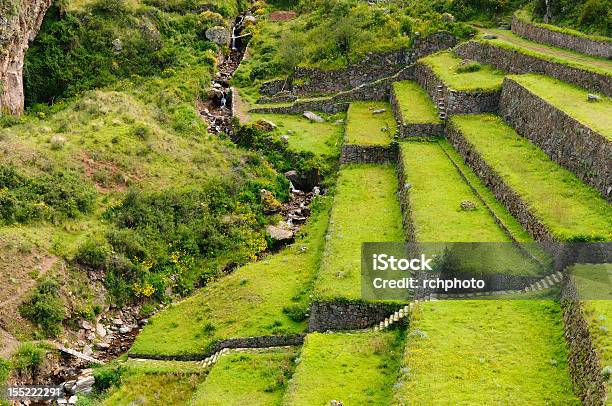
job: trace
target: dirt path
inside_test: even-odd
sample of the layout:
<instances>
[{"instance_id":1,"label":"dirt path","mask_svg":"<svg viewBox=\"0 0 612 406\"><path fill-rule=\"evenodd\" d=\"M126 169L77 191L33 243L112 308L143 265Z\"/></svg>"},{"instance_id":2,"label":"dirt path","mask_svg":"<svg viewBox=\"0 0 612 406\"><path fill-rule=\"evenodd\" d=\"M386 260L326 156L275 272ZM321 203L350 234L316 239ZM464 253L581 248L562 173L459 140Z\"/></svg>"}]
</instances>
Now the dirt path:
<instances>
[{"instance_id":1,"label":"dirt path","mask_svg":"<svg viewBox=\"0 0 612 406\"><path fill-rule=\"evenodd\" d=\"M584 55L571 51L540 44L535 42L530 41L517 36L510 31L493 29L488 29L480 28L479 30L485 34L494 35L502 40L523 48L537 52L543 53L586 65L594 66L610 70L612 73L612 62Z\"/></svg>"},{"instance_id":2,"label":"dirt path","mask_svg":"<svg viewBox=\"0 0 612 406\"><path fill-rule=\"evenodd\" d=\"M15 337L5 330L0 326L0 358L6 358L10 357L13 352L18 348L19 342Z\"/></svg>"},{"instance_id":3,"label":"dirt path","mask_svg":"<svg viewBox=\"0 0 612 406\"><path fill-rule=\"evenodd\" d=\"M0 310L22 299L25 294L36 285L36 280L31 279L26 283L21 284L16 292L12 295L10 299L0 302ZM55 257L45 257L41 260L40 267L40 271L38 275L39 278L44 276L53 266L59 258Z\"/></svg>"}]
</instances>

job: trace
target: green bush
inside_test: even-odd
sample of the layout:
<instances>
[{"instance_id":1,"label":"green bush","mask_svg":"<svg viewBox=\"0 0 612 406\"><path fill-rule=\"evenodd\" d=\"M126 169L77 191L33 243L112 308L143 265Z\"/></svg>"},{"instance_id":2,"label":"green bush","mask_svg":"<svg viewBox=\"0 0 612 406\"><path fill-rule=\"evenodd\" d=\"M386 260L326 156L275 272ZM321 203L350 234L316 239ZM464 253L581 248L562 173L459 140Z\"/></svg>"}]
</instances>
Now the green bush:
<instances>
[{"instance_id":1,"label":"green bush","mask_svg":"<svg viewBox=\"0 0 612 406\"><path fill-rule=\"evenodd\" d=\"M466 61L468 62L463 62L456 68L456 72L459 73L463 73L474 72L478 71L482 69L482 65L479 63L475 61Z\"/></svg>"},{"instance_id":2,"label":"green bush","mask_svg":"<svg viewBox=\"0 0 612 406\"><path fill-rule=\"evenodd\" d=\"M26 302L21 305L19 309L21 315L25 318L38 326L44 334L51 337L55 337L61 332L62 324L66 316L63 300L59 297L59 286L58 282L52 279L45 279L39 283L35 291Z\"/></svg>"},{"instance_id":3,"label":"green bush","mask_svg":"<svg viewBox=\"0 0 612 406\"><path fill-rule=\"evenodd\" d=\"M291 319L296 322L300 322L305 320L308 318L309 306L302 304L295 304L293 305L287 306L283 308L283 312Z\"/></svg>"},{"instance_id":4,"label":"green bush","mask_svg":"<svg viewBox=\"0 0 612 406\"><path fill-rule=\"evenodd\" d=\"M11 359L11 363L14 369L20 373L28 373L34 378L45 361L46 349L41 346L31 342L27 342L20 345L16 352Z\"/></svg>"},{"instance_id":5,"label":"green bush","mask_svg":"<svg viewBox=\"0 0 612 406\"><path fill-rule=\"evenodd\" d=\"M93 375L95 379L94 387L97 392L102 392L107 390L114 386L117 386L120 382L122 376L127 369L123 366L111 364L111 365L100 367L94 369Z\"/></svg>"},{"instance_id":6,"label":"green bush","mask_svg":"<svg viewBox=\"0 0 612 406\"><path fill-rule=\"evenodd\" d=\"M10 374L11 368L11 363L7 360L0 358L0 387L6 382Z\"/></svg>"},{"instance_id":7,"label":"green bush","mask_svg":"<svg viewBox=\"0 0 612 406\"><path fill-rule=\"evenodd\" d=\"M90 213L93 209L97 194L96 190L89 182L85 182L78 174L68 171L57 171L44 174L35 178L26 177L10 166L0 165L0 224L27 223L42 220L57 221L69 218L75 218L84 213Z\"/></svg>"}]
</instances>

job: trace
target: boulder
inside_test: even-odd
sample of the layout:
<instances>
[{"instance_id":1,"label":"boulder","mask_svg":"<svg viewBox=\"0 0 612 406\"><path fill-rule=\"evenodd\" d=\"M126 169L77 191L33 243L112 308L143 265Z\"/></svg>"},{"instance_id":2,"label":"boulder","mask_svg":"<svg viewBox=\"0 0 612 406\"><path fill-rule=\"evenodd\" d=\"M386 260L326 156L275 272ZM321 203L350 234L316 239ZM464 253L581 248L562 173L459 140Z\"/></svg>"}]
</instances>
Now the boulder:
<instances>
[{"instance_id":1,"label":"boulder","mask_svg":"<svg viewBox=\"0 0 612 406\"><path fill-rule=\"evenodd\" d=\"M285 222L281 222L276 225L271 225L267 226L266 230L272 239L278 242L288 242L292 240L294 236L294 232L288 228Z\"/></svg>"},{"instance_id":2,"label":"boulder","mask_svg":"<svg viewBox=\"0 0 612 406\"><path fill-rule=\"evenodd\" d=\"M601 100L602 99L598 96L594 94L588 94L587 97L587 101L590 102L597 102Z\"/></svg>"},{"instance_id":3,"label":"boulder","mask_svg":"<svg viewBox=\"0 0 612 406\"><path fill-rule=\"evenodd\" d=\"M321 123L325 121L322 117L310 111L305 111L303 114L303 116L311 121L315 122L319 122Z\"/></svg>"},{"instance_id":4,"label":"boulder","mask_svg":"<svg viewBox=\"0 0 612 406\"><path fill-rule=\"evenodd\" d=\"M372 112L374 115L381 114L386 112L386 109L377 109Z\"/></svg>"},{"instance_id":5,"label":"boulder","mask_svg":"<svg viewBox=\"0 0 612 406\"><path fill-rule=\"evenodd\" d=\"M117 38L112 41L113 49L115 52L119 52L123 50L123 44L121 40L122 39Z\"/></svg>"},{"instance_id":6,"label":"boulder","mask_svg":"<svg viewBox=\"0 0 612 406\"><path fill-rule=\"evenodd\" d=\"M271 121L270 121L266 119L258 119L253 125L257 130L265 132L269 132L272 131L277 128L277 125Z\"/></svg>"},{"instance_id":7,"label":"boulder","mask_svg":"<svg viewBox=\"0 0 612 406\"><path fill-rule=\"evenodd\" d=\"M476 210L476 205L472 202L468 200L464 200L466 201L462 201L460 206L461 210L466 211Z\"/></svg>"},{"instance_id":8,"label":"boulder","mask_svg":"<svg viewBox=\"0 0 612 406\"><path fill-rule=\"evenodd\" d=\"M284 135L280 137L281 142L285 143L283 144L288 144L289 140L289 136L288 135Z\"/></svg>"},{"instance_id":9,"label":"boulder","mask_svg":"<svg viewBox=\"0 0 612 406\"><path fill-rule=\"evenodd\" d=\"M104 351L109 349L110 348L110 344L105 342L100 342L95 344L95 348L100 351Z\"/></svg>"},{"instance_id":10,"label":"boulder","mask_svg":"<svg viewBox=\"0 0 612 406\"><path fill-rule=\"evenodd\" d=\"M489 34L483 36L483 39L491 40L499 38L495 35Z\"/></svg>"},{"instance_id":11,"label":"boulder","mask_svg":"<svg viewBox=\"0 0 612 406\"><path fill-rule=\"evenodd\" d=\"M227 28L220 26L215 26L206 30L205 35L207 39L211 41L220 46L228 44L230 41L230 34Z\"/></svg>"},{"instance_id":12,"label":"boulder","mask_svg":"<svg viewBox=\"0 0 612 406\"><path fill-rule=\"evenodd\" d=\"M107 334L107 332L103 325L101 323L97 323L96 326L96 333L102 338L104 338Z\"/></svg>"}]
</instances>

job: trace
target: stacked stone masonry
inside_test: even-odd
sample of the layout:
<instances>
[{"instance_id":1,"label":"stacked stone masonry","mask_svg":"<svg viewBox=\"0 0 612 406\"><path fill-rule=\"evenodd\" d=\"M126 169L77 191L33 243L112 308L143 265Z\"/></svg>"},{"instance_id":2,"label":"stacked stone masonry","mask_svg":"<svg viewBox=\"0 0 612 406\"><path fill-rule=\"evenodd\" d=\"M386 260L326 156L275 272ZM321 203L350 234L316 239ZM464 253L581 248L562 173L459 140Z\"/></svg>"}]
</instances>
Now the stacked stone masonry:
<instances>
[{"instance_id":1,"label":"stacked stone masonry","mask_svg":"<svg viewBox=\"0 0 612 406\"><path fill-rule=\"evenodd\" d=\"M503 48L492 44L480 41L468 41L456 47L455 52L458 56L494 66L498 69L511 73L539 73L545 75L586 88L592 91L602 93L608 96L612 96L612 75L593 72L550 61L520 52L516 50Z\"/></svg>"},{"instance_id":2,"label":"stacked stone masonry","mask_svg":"<svg viewBox=\"0 0 612 406\"><path fill-rule=\"evenodd\" d=\"M397 51L384 53L373 53L366 56L362 61L350 65L346 68L337 70L325 70L297 67L290 78L263 83L259 90L262 95L271 96L284 91L289 91L296 95L328 94L349 91L394 75L400 72L407 66L411 65L418 59L426 55L454 47L457 43L457 39L448 32L436 32L423 39L416 39L411 49L404 48ZM371 100L378 97L370 97Z\"/></svg>"},{"instance_id":3,"label":"stacked stone masonry","mask_svg":"<svg viewBox=\"0 0 612 406\"><path fill-rule=\"evenodd\" d=\"M335 331L363 329L376 326L391 314L400 309L401 305L397 304L352 302L342 301L324 301L320 302L315 302L311 305L309 324L309 332L318 332L330 330Z\"/></svg>"},{"instance_id":4,"label":"stacked stone masonry","mask_svg":"<svg viewBox=\"0 0 612 406\"><path fill-rule=\"evenodd\" d=\"M576 287L570 276L566 274L566 280L562 292L561 304L564 324L564 334L568 347L568 365L575 392L585 405L604 405L606 397L606 387L601 370L601 364L590 333L588 323L585 316L582 304L580 303Z\"/></svg>"},{"instance_id":5,"label":"stacked stone masonry","mask_svg":"<svg viewBox=\"0 0 612 406\"><path fill-rule=\"evenodd\" d=\"M555 161L574 173L587 183L598 189L607 200L612 200L612 167L610 163L612 156L612 142L608 139L545 101L515 81L507 77L504 81L500 105L500 115L522 135L526 137L543 150Z\"/></svg>"},{"instance_id":6,"label":"stacked stone masonry","mask_svg":"<svg viewBox=\"0 0 612 406\"><path fill-rule=\"evenodd\" d=\"M520 17L514 16L512 22L511 28L514 33L527 39L540 43L569 49L574 51L593 56L607 58L612 58L612 40L598 40L586 37L578 36L558 31L550 30L543 26L524 21Z\"/></svg>"},{"instance_id":7,"label":"stacked stone masonry","mask_svg":"<svg viewBox=\"0 0 612 406\"><path fill-rule=\"evenodd\" d=\"M406 123L402 115L401 108L397 98L392 90L390 93L390 103L391 105L398 124L398 137L401 139L427 137L442 137L444 134L444 124L440 123Z\"/></svg>"},{"instance_id":8,"label":"stacked stone masonry","mask_svg":"<svg viewBox=\"0 0 612 406\"><path fill-rule=\"evenodd\" d=\"M553 237L548 230L535 216L530 210L529 207L518 194L511 189L503 180L484 160L478 153L474 147L470 144L456 127L451 124L447 126L447 137L456 150L462 155L465 161L493 193L498 200L503 203L509 212L514 216L536 241L543 242L554 241Z\"/></svg>"},{"instance_id":9,"label":"stacked stone masonry","mask_svg":"<svg viewBox=\"0 0 612 406\"><path fill-rule=\"evenodd\" d=\"M388 146L371 146L349 145L344 145L341 152L340 163L343 164L361 164L365 163L372 164L384 164L397 162L399 150L399 146L395 141Z\"/></svg>"},{"instance_id":10,"label":"stacked stone masonry","mask_svg":"<svg viewBox=\"0 0 612 406\"><path fill-rule=\"evenodd\" d=\"M473 91L469 92L458 91L450 88L441 80L429 66L421 62L417 62L415 69L415 79L425 90L432 99L437 103L439 98L444 98L444 108L447 115L458 114L470 114L490 112L497 112L499 103L500 91L486 92Z\"/></svg>"}]
</instances>

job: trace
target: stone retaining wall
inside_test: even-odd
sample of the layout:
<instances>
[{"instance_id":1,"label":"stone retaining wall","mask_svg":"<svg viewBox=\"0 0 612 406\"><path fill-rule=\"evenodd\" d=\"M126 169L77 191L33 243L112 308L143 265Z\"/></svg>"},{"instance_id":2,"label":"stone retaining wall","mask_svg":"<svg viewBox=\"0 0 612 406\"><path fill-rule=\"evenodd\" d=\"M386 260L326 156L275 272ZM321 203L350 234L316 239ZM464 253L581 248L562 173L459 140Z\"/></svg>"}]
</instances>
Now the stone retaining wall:
<instances>
[{"instance_id":1,"label":"stone retaining wall","mask_svg":"<svg viewBox=\"0 0 612 406\"><path fill-rule=\"evenodd\" d=\"M398 137L401 139L409 138L432 137L442 137L444 134L444 123L405 123L402 114L400 106L394 91L390 90L390 102L395 117L398 124Z\"/></svg>"},{"instance_id":2,"label":"stone retaining wall","mask_svg":"<svg viewBox=\"0 0 612 406\"><path fill-rule=\"evenodd\" d=\"M584 181L598 189L607 200L612 200L612 167L609 162L612 155L612 141L581 123L572 117L548 103L512 79L505 78L500 104L500 115L520 133L529 139L548 154L556 162L573 172Z\"/></svg>"},{"instance_id":3,"label":"stone retaining wall","mask_svg":"<svg viewBox=\"0 0 612 406\"><path fill-rule=\"evenodd\" d=\"M398 197L402 214L402 218L405 240L408 242L416 242L414 223L412 216L412 210L410 204L409 187L407 187L408 183L406 179L404 161L403 151L399 149L397 164L398 188Z\"/></svg>"},{"instance_id":4,"label":"stone retaining wall","mask_svg":"<svg viewBox=\"0 0 612 406\"><path fill-rule=\"evenodd\" d=\"M457 39L451 34L447 32L436 32L423 39L416 38L411 49L404 48L397 51L382 53L370 53L361 61L339 70L324 70L309 68L296 68L293 75L291 89L294 94L325 94L346 91L393 75L399 72L405 67L414 63L417 59L438 51L454 47L457 43ZM272 85L268 85L263 89L269 95ZM276 85L278 88L282 87L281 83Z\"/></svg>"},{"instance_id":5,"label":"stone retaining wall","mask_svg":"<svg viewBox=\"0 0 612 406\"><path fill-rule=\"evenodd\" d=\"M588 71L554 62L549 61L513 50L500 47L482 41L468 41L455 48L455 53L461 57L475 60L479 62L491 65L497 68L510 73L538 73L553 77L612 97L612 76Z\"/></svg>"},{"instance_id":6,"label":"stone retaining wall","mask_svg":"<svg viewBox=\"0 0 612 406\"><path fill-rule=\"evenodd\" d=\"M598 57L608 58L612 58L612 41L597 40L548 29L546 27L525 21L515 15L513 18L511 27L513 32L518 35L527 39L540 43L569 49L581 53Z\"/></svg>"},{"instance_id":7,"label":"stone retaining wall","mask_svg":"<svg viewBox=\"0 0 612 406\"><path fill-rule=\"evenodd\" d=\"M350 145L344 145L341 152L340 161L341 164L357 164L361 163L380 164L394 163L398 160L399 146L395 141L388 146L381 146L377 145L373 146Z\"/></svg>"},{"instance_id":8,"label":"stone retaining wall","mask_svg":"<svg viewBox=\"0 0 612 406\"><path fill-rule=\"evenodd\" d=\"M378 303L351 302L345 301L324 301L322 302L315 302L311 305L309 324L309 332L318 332L330 330L334 331L343 330L352 330L369 328L377 325L391 314L398 310L402 306L398 304Z\"/></svg>"},{"instance_id":9,"label":"stone retaining wall","mask_svg":"<svg viewBox=\"0 0 612 406\"><path fill-rule=\"evenodd\" d=\"M503 180L484 160L474 148L454 125L450 124L447 127L447 137L456 150L461 154L466 162L492 192L498 200L504 204L509 212L514 216L536 241L541 242L554 241L553 237L547 229L535 216L530 210L529 207L518 194L509 187Z\"/></svg>"},{"instance_id":10,"label":"stone retaining wall","mask_svg":"<svg viewBox=\"0 0 612 406\"><path fill-rule=\"evenodd\" d=\"M458 114L469 114L490 112L496 113L498 109L499 99L501 91L489 92L467 92L459 91L449 88L435 73L426 63L418 62L415 68L415 79L425 90L437 106L438 100L441 96L444 100L444 105L447 115ZM442 92L438 92L438 86L442 86Z\"/></svg>"},{"instance_id":11,"label":"stone retaining wall","mask_svg":"<svg viewBox=\"0 0 612 406\"><path fill-rule=\"evenodd\" d=\"M566 279L562 291L561 304L563 315L565 340L568 346L568 360L569 370L575 392L585 405L603 405L606 397L606 385L601 373L602 368L585 316L582 304L580 303L576 287L570 276L566 274Z\"/></svg>"},{"instance_id":12,"label":"stone retaining wall","mask_svg":"<svg viewBox=\"0 0 612 406\"><path fill-rule=\"evenodd\" d=\"M301 114L306 111L314 111L323 112L329 114L335 114L343 111L347 111L349 103L345 102L337 102L330 98L330 99L311 101L297 101L291 105L287 106L280 106L258 107L249 110L249 113L278 114Z\"/></svg>"},{"instance_id":13,"label":"stone retaining wall","mask_svg":"<svg viewBox=\"0 0 612 406\"><path fill-rule=\"evenodd\" d=\"M262 336L256 337L234 338L219 341L211 347L201 354L193 355L163 355L139 354L130 352L128 355L129 358L133 358L157 360L192 361L200 361L205 359L223 349L248 348L262 348L286 346L298 346L303 344L306 334L294 334L285 336Z\"/></svg>"}]
</instances>

